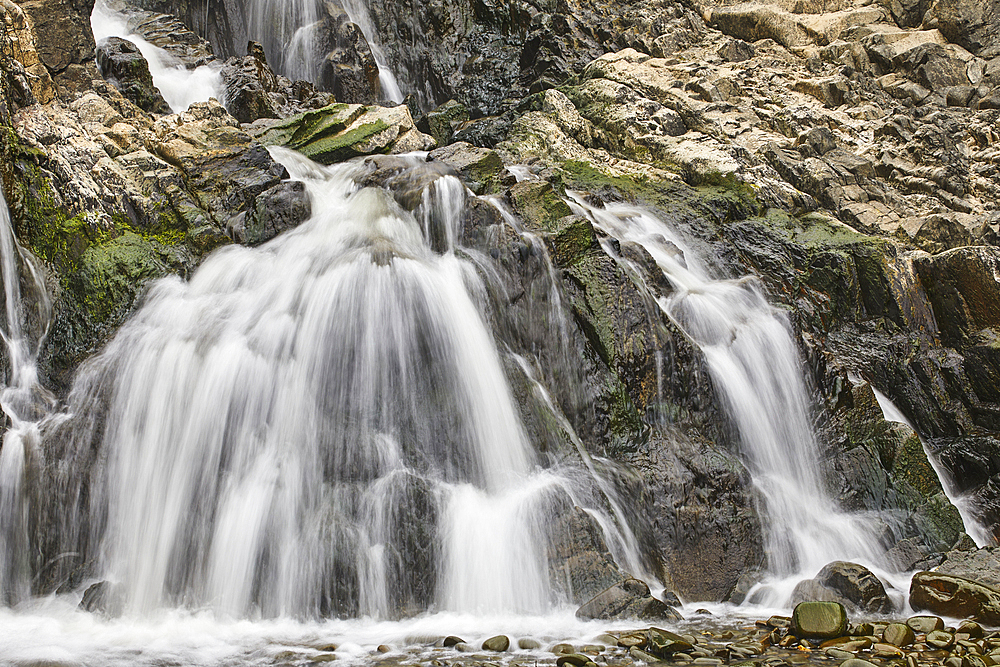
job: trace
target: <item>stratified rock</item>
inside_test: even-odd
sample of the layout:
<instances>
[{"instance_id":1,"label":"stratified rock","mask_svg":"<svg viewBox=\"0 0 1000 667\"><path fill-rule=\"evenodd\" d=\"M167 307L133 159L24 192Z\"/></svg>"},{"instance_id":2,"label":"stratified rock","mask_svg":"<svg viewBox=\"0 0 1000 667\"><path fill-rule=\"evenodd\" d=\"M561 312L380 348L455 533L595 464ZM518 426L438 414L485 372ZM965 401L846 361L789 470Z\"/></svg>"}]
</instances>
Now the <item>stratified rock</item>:
<instances>
[{"instance_id":1,"label":"stratified rock","mask_svg":"<svg viewBox=\"0 0 1000 667\"><path fill-rule=\"evenodd\" d=\"M247 49L248 55L242 58L231 58L222 66L221 75L226 91L225 102L227 110L238 120L243 123L250 123L261 118L278 118L278 113L269 95L277 89L277 81L276 76L263 58L263 51L258 44L251 42Z\"/></svg>"},{"instance_id":2,"label":"stratified rock","mask_svg":"<svg viewBox=\"0 0 1000 667\"><path fill-rule=\"evenodd\" d=\"M671 608L651 595L648 586L642 581L635 579L628 579L603 591L581 606L576 613L577 617L584 619L619 620L629 619L652 620L680 620L680 616Z\"/></svg>"},{"instance_id":3,"label":"stratified rock","mask_svg":"<svg viewBox=\"0 0 1000 667\"><path fill-rule=\"evenodd\" d=\"M986 328L1000 328L1000 284L995 277L1000 274L1000 248L980 246L959 248L931 257L921 257L915 264L922 283L930 298L942 335L949 344L960 346L971 336Z\"/></svg>"},{"instance_id":4,"label":"stratified rock","mask_svg":"<svg viewBox=\"0 0 1000 667\"><path fill-rule=\"evenodd\" d=\"M325 164L329 164L362 155L400 153L431 149L434 144L433 138L418 132L406 105L391 107L367 107L359 105L336 103L317 110L294 116L267 127L258 138L264 145L282 145L299 151L311 159Z\"/></svg>"},{"instance_id":5,"label":"stratified rock","mask_svg":"<svg viewBox=\"0 0 1000 667\"><path fill-rule=\"evenodd\" d=\"M910 604L915 609L924 609L946 616L961 618L969 618L992 625L1000 625L1000 592L987 586L960 577L932 572L918 572L912 577L910 591Z\"/></svg>"},{"instance_id":6,"label":"stratified rock","mask_svg":"<svg viewBox=\"0 0 1000 667\"><path fill-rule=\"evenodd\" d=\"M846 634L848 621L846 612L843 605L837 602L801 602L793 609L791 633L800 638L807 638L828 639L842 636Z\"/></svg>"},{"instance_id":7,"label":"stratified rock","mask_svg":"<svg viewBox=\"0 0 1000 667\"><path fill-rule=\"evenodd\" d=\"M152 113L165 114L171 112L169 107L152 80L147 61L132 42L118 37L111 37L101 42L97 49L97 60L103 76L139 108Z\"/></svg>"}]
</instances>

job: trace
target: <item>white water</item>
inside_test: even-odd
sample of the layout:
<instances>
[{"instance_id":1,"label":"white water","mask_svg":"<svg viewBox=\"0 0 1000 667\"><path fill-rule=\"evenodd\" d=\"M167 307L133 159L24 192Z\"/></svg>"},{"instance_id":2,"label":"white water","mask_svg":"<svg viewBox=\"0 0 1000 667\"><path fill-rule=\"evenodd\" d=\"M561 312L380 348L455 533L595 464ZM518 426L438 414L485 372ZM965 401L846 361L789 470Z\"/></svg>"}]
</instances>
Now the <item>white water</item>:
<instances>
[{"instance_id":1,"label":"white water","mask_svg":"<svg viewBox=\"0 0 1000 667\"><path fill-rule=\"evenodd\" d=\"M976 520L970 506L970 498L962 496L956 492L947 471L942 468L936 456L929 450L921 436L926 457L936 474L948 499L958 510L967 533L980 548L993 542L985 526ZM914 426L896 405L884 393L873 387L874 394L886 420L901 423L907 426L916 433Z\"/></svg>"},{"instance_id":2,"label":"white water","mask_svg":"<svg viewBox=\"0 0 1000 667\"><path fill-rule=\"evenodd\" d=\"M38 349L48 330L52 313L52 307L41 274L16 244L6 201L0 190L0 272L3 282L6 329L0 332L7 357L7 375L5 384L0 391L0 407L9 423L0 448L0 602L16 603L29 595L28 506L25 496L26 459L38 453L39 432L36 422L51 405L51 396L38 385L36 363ZM43 325L34 346L25 331L26 305L22 302L21 291L22 266L35 298L36 316Z\"/></svg>"},{"instance_id":3,"label":"white water","mask_svg":"<svg viewBox=\"0 0 1000 667\"><path fill-rule=\"evenodd\" d=\"M316 0L251 0L247 12L249 38L261 42L275 70L290 78L318 82L320 75L320 65L325 54L318 52L316 32L322 28L322 5ZM358 25L368 44L378 67L382 97L392 102L401 102L404 97L399 85L376 38L377 34L366 4L360 0L349 0L342 4L350 21Z\"/></svg>"},{"instance_id":4,"label":"white water","mask_svg":"<svg viewBox=\"0 0 1000 667\"><path fill-rule=\"evenodd\" d=\"M223 88L219 66L214 64L205 65L189 70L168 52L150 43L129 29L125 17L111 9L105 0L98 0L91 16L91 24L96 43L113 36L122 38L134 43L147 61L153 82L173 112L185 112L192 103L206 101L210 98L223 99Z\"/></svg>"},{"instance_id":5,"label":"white water","mask_svg":"<svg viewBox=\"0 0 1000 667\"><path fill-rule=\"evenodd\" d=\"M597 226L615 239L642 244L674 287L676 292L657 301L664 312L702 350L716 388L738 433L754 482L764 501L766 551L773 580L758 601L772 605L784 604L798 580L813 576L830 560L849 560L877 566L881 557L874 528L862 517L838 512L818 479L819 449L812 426L811 407L802 365L786 316L768 304L754 278L714 279L702 261L670 226L645 209L618 204L596 209L575 195L575 211L590 216Z\"/></svg>"}]
</instances>

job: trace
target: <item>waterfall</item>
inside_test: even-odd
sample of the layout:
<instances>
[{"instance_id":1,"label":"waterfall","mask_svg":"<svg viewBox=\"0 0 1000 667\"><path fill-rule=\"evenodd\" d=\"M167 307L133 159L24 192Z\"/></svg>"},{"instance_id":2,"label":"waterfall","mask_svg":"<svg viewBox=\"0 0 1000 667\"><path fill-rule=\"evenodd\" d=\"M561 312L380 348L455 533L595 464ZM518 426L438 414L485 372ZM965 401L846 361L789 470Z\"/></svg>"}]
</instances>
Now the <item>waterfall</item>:
<instances>
[{"instance_id":1,"label":"waterfall","mask_svg":"<svg viewBox=\"0 0 1000 667\"><path fill-rule=\"evenodd\" d=\"M657 300L661 309L702 352L714 384L736 429L756 487L764 500L766 550L772 575L793 585L799 578L810 577L831 560L857 560L877 564L881 560L874 528L862 517L838 512L819 480L820 451L812 425L811 407L802 364L787 318L768 303L755 278L714 279L705 263L670 226L645 209L613 203L599 209L574 196L575 211L589 216L599 228L615 239L637 243L648 251L676 291ZM790 587L777 585L771 604L785 604ZM606 250L615 257L614 249L607 245Z\"/></svg>"},{"instance_id":2,"label":"waterfall","mask_svg":"<svg viewBox=\"0 0 1000 667\"><path fill-rule=\"evenodd\" d=\"M454 176L440 176L427 187L414 213L403 209L386 189L356 186L363 162L324 168L289 150L271 149L293 177L305 182L314 206L310 221L258 248L227 247L209 256L188 283L172 277L156 282L140 310L81 372L67 402L81 424L71 429L80 462L69 467L92 478L88 507L77 510L90 524L89 544L99 544L97 575L109 583L126 612L142 614L170 606L208 607L234 617L335 615L392 618L429 610L484 613L542 613L552 606L547 545L554 510L577 497L572 476L543 466L526 436L484 315L486 289L473 263L457 252L466 190ZM93 447L100 453L92 470L84 472ZM632 535L622 532L613 542L628 542Z\"/></svg>"},{"instance_id":3,"label":"waterfall","mask_svg":"<svg viewBox=\"0 0 1000 667\"><path fill-rule=\"evenodd\" d=\"M263 45L269 61L276 71L294 80L299 79L317 82L321 74L320 65L325 54L319 53L318 32L324 25L323 5L316 0L250 0L248 11L248 30L250 37ZM342 7L350 21L358 25L367 42L378 67L382 96L389 101L401 102L404 96L377 39L377 33L366 4L359 0L347 0Z\"/></svg>"},{"instance_id":4,"label":"waterfall","mask_svg":"<svg viewBox=\"0 0 1000 667\"><path fill-rule=\"evenodd\" d=\"M168 52L152 44L129 28L125 17L108 6L107 0L98 0L91 15L91 25L96 43L113 36L122 38L134 43L147 62L153 82L172 111L176 113L185 112L192 103L206 101L211 97L221 100L223 88L219 66L214 64L205 65L189 70Z\"/></svg>"},{"instance_id":5,"label":"waterfall","mask_svg":"<svg viewBox=\"0 0 1000 667\"><path fill-rule=\"evenodd\" d=\"M28 559L28 505L26 497L26 463L30 457L37 455L39 438L37 421L51 408L52 397L38 385L36 364L37 350L50 324L52 309L41 274L17 244L13 232L9 210L4 196L0 190L0 272L3 282L6 329L0 331L7 356L7 378L0 392L0 406L8 422L0 448L0 600L9 603L21 601L29 595L31 578ZM35 298L36 316L42 327L34 347L25 326L29 307L23 302L21 293L22 269Z\"/></svg>"}]
</instances>

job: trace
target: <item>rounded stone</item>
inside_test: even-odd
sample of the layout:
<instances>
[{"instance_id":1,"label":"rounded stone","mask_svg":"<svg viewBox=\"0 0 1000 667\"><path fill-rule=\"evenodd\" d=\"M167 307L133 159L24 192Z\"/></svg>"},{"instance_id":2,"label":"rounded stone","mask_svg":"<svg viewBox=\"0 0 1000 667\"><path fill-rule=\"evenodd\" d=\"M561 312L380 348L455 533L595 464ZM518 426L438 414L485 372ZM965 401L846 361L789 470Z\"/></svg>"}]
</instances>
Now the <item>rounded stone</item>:
<instances>
[{"instance_id":1,"label":"rounded stone","mask_svg":"<svg viewBox=\"0 0 1000 667\"><path fill-rule=\"evenodd\" d=\"M558 643L551 647L548 651L556 655L560 655L574 653L575 651L574 647L567 643Z\"/></svg>"},{"instance_id":2,"label":"rounded stone","mask_svg":"<svg viewBox=\"0 0 1000 667\"><path fill-rule=\"evenodd\" d=\"M843 661L840 665L840 667L877 667L873 663L866 660L861 659L857 658L853 658Z\"/></svg>"},{"instance_id":3,"label":"rounded stone","mask_svg":"<svg viewBox=\"0 0 1000 667\"><path fill-rule=\"evenodd\" d=\"M510 645L510 640L508 636L504 635L496 635L485 640L482 644L482 649L497 652L502 652L507 651Z\"/></svg>"},{"instance_id":4,"label":"rounded stone","mask_svg":"<svg viewBox=\"0 0 1000 667\"><path fill-rule=\"evenodd\" d=\"M906 621L906 625L910 627L915 633L924 634L938 630L943 630L944 626L943 620L937 616L919 615L911 617Z\"/></svg>"},{"instance_id":5,"label":"rounded stone","mask_svg":"<svg viewBox=\"0 0 1000 667\"><path fill-rule=\"evenodd\" d=\"M934 648L943 649L947 649L954 644L954 637L951 633L940 630L936 630L928 633L926 639L926 643Z\"/></svg>"},{"instance_id":6,"label":"rounded stone","mask_svg":"<svg viewBox=\"0 0 1000 667\"><path fill-rule=\"evenodd\" d=\"M557 667L562 667L565 665L569 665L573 667L583 667L592 660L589 656L577 653L570 653L559 656L556 662Z\"/></svg>"},{"instance_id":7,"label":"rounded stone","mask_svg":"<svg viewBox=\"0 0 1000 667\"><path fill-rule=\"evenodd\" d=\"M913 629L907 625L900 623L892 623L887 626L883 634L883 640L887 643L899 647L907 646L913 643L915 636Z\"/></svg>"},{"instance_id":8,"label":"rounded stone","mask_svg":"<svg viewBox=\"0 0 1000 667\"><path fill-rule=\"evenodd\" d=\"M525 637L527 638L520 638L517 643L519 648L525 650L535 650L541 648L541 644L535 639Z\"/></svg>"},{"instance_id":9,"label":"rounded stone","mask_svg":"<svg viewBox=\"0 0 1000 667\"><path fill-rule=\"evenodd\" d=\"M837 602L811 601L799 603L793 610L791 631L794 636L801 638L829 639L846 635L848 622L845 607Z\"/></svg>"},{"instance_id":10,"label":"rounded stone","mask_svg":"<svg viewBox=\"0 0 1000 667\"><path fill-rule=\"evenodd\" d=\"M455 636L446 636L441 644L445 647L452 647L456 645L464 642L464 640L459 637Z\"/></svg>"}]
</instances>

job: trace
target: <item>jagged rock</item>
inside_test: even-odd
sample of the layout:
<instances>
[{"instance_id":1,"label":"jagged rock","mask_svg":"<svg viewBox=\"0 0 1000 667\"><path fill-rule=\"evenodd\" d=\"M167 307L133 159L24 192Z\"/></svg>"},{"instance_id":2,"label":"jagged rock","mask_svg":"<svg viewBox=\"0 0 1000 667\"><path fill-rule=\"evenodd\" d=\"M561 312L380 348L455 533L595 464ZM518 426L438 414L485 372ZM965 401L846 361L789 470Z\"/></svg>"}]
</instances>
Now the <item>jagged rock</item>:
<instances>
[{"instance_id":1,"label":"jagged rock","mask_svg":"<svg viewBox=\"0 0 1000 667\"><path fill-rule=\"evenodd\" d=\"M815 602L801 602L793 609L792 623L789 631L797 637L806 638L828 639L845 635L847 630L847 616L843 605L837 602L817 601Z\"/></svg>"},{"instance_id":2,"label":"jagged rock","mask_svg":"<svg viewBox=\"0 0 1000 667\"><path fill-rule=\"evenodd\" d=\"M462 123L469 120L469 112L465 106L454 100L449 101L426 114L418 124L419 129L434 137L440 146L444 146L450 142L456 128Z\"/></svg>"},{"instance_id":3,"label":"jagged rock","mask_svg":"<svg viewBox=\"0 0 1000 667\"><path fill-rule=\"evenodd\" d=\"M89 18L93 8L93 0L82 0L78 2L67 0L28 0L18 3L29 23L34 37L34 46L40 61L53 76L65 72L73 65L86 63L94 57L95 45L89 25Z\"/></svg>"},{"instance_id":4,"label":"jagged rock","mask_svg":"<svg viewBox=\"0 0 1000 667\"><path fill-rule=\"evenodd\" d=\"M267 127L258 137L263 145L284 145L299 151L314 160L327 164L363 155L411 152L417 150L427 150L433 147L433 139L417 130L406 106L388 107L368 107L336 103L317 110L291 117Z\"/></svg>"},{"instance_id":5,"label":"jagged rock","mask_svg":"<svg viewBox=\"0 0 1000 667\"><path fill-rule=\"evenodd\" d=\"M997 49L1000 45L998 34L1000 27L1000 4L995 0L934 0L924 17L924 25L939 29L950 41L957 43L975 53L983 52L987 55L998 55Z\"/></svg>"},{"instance_id":6,"label":"jagged rock","mask_svg":"<svg viewBox=\"0 0 1000 667\"><path fill-rule=\"evenodd\" d=\"M154 113L163 114L170 113L170 108L154 84L149 70L148 63L133 43L118 37L111 37L101 42L97 49L97 60L104 77L141 109Z\"/></svg>"},{"instance_id":7,"label":"jagged rock","mask_svg":"<svg viewBox=\"0 0 1000 667\"><path fill-rule=\"evenodd\" d=\"M935 569L936 573L953 575L977 582L995 589L1000 590L1000 555L998 555L996 547L988 547L969 550L953 550L945 554L944 561Z\"/></svg>"},{"instance_id":8,"label":"jagged rock","mask_svg":"<svg viewBox=\"0 0 1000 667\"><path fill-rule=\"evenodd\" d=\"M956 576L931 572L918 572L912 577L910 591L910 604L915 609L923 609L951 617L968 618L993 625L1000 624L1000 592L984 585Z\"/></svg>"},{"instance_id":9,"label":"jagged rock","mask_svg":"<svg viewBox=\"0 0 1000 667\"><path fill-rule=\"evenodd\" d=\"M241 213L229 222L229 231L237 242L252 246L258 245L271 239L283 232L293 228L309 218L311 214L311 202L301 181L284 181L259 194L249 209Z\"/></svg>"},{"instance_id":10,"label":"jagged rock","mask_svg":"<svg viewBox=\"0 0 1000 667\"><path fill-rule=\"evenodd\" d=\"M247 46L247 55L242 58L232 58L226 61L221 70L221 77L226 90L225 105L230 114L242 123L250 123L261 118L275 118L279 116L269 95L278 89L276 76L263 58L263 50L256 44L252 42Z\"/></svg>"},{"instance_id":11,"label":"jagged rock","mask_svg":"<svg viewBox=\"0 0 1000 667\"><path fill-rule=\"evenodd\" d=\"M579 607L576 613L577 617L584 619L619 620L629 619L652 620L681 620L679 614L660 600L652 597L646 584L640 580L628 579L603 591Z\"/></svg>"},{"instance_id":12,"label":"jagged rock","mask_svg":"<svg viewBox=\"0 0 1000 667\"><path fill-rule=\"evenodd\" d=\"M324 21L321 35L318 39L318 47L324 55L321 66L320 81L324 89L333 93L337 101L352 104L373 104L381 98L378 67L369 45L359 27L348 19L346 12L332 3L325 3L329 14Z\"/></svg>"},{"instance_id":13,"label":"jagged rock","mask_svg":"<svg viewBox=\"0 0 1000 667\"><path fill-rule=\"evenodd\" d=\"M1000 249L993 247L969 247L954 249L936 256L919 258L915 264L922 283L930 298L943 340L958 347L983 330L1000 328L1000 284L995 277L1000 274Z\"/></svg>"}]
</instances>

